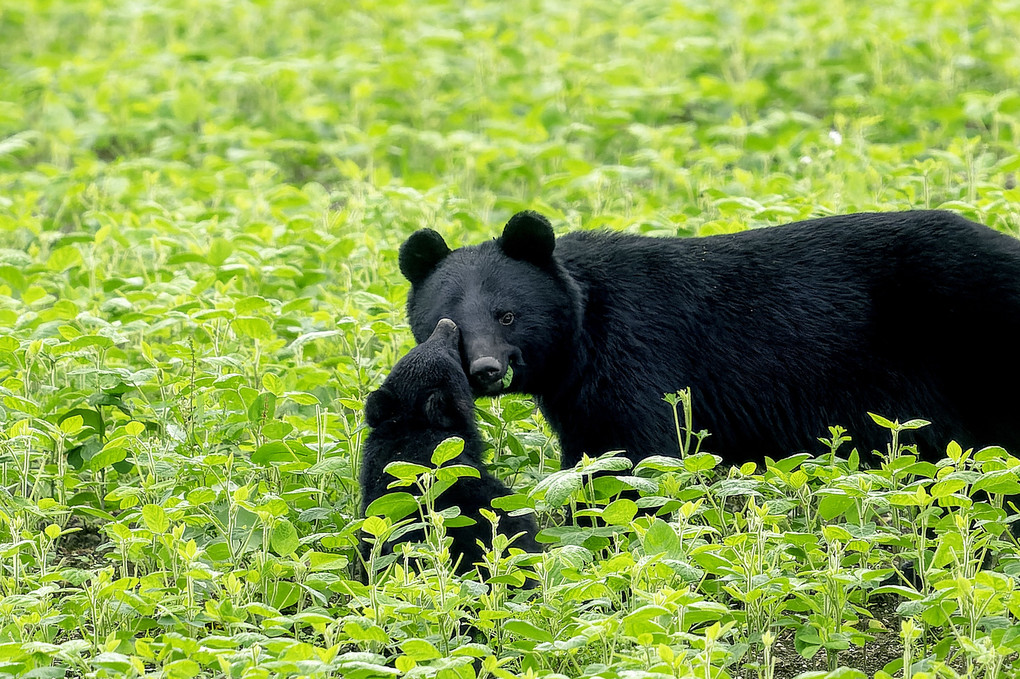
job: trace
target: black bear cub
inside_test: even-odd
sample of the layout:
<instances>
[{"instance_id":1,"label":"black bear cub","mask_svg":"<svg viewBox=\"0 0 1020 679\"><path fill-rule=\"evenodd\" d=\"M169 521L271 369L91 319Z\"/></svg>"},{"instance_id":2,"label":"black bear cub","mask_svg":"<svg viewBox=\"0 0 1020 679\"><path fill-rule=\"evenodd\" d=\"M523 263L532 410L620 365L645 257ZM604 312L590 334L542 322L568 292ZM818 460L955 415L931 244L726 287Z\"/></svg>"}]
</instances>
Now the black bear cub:
<instances>
[{"instance_id":1,"label":"black bear cub","mask_svg":"<svg viewBox=\"0 0 1020 679\"><path fill-rule=\"evenodd\" d=\"M429 337L399 360L380 388L369 395L365 405L366 420L372 431L365 441L359 481L362 493L361 515L372 502L388 492L387 486L395 479L383 470L392 461L405 461L431 467L432 453L441 442L450 437L460 437L465 441L463 451L452 463L475 466L481 478L462 477L436 499L435 508L440 511L457 505L462 515L475 519L475 525L447 529L452 541L450 552L459 573L471 572L482 559L483 550L478 541L491 548L491 524L481 516L479 509L489 508L492 500L513 492L488 471L482 461L483 442L476 425L472 392L461 366L459 329L451 320L440 319ZM532 516L510 516L499 510L494 510L500 517L499 532L509 537L521 534L511 545L529 552L541 551L534 538L538 528ZM421 530L404 535L401 539L420 541L423 537ZM367 553L367 543L362 542L363 554ZM391 552L393 545L388 543L384 551Z\"/></svg>"},{"instance_id":2,"label":"black bear cub","mask_svg":"<svg viewBox=\"0 0 1020 679\"><path fill-rule=\"evenodd\" d=\"M869 411L893 419L925 418L934 424L912 433L921 453L929 459L943 455L950 438L966 446L1001 445L1020 453L1020 240L944 211L916 211L838 216L705 238L654 238L620 233L578 232L555 238L549 220L534 211L511 217L498 240L452 250L433 229L418 230L401 246L399 267L411 284L407 313L416 339L424 340L441 317L454 320L461 332L463 366L477 395L492 395L507 390L532 394L560 440L564 467L575 465L582 455L624 449L631 459L678 454L677 432L663 394L692 388L694 428L711 432L703 447L732 463L820 450L829 425L846 426L863 457L884 448L890 436L870 419ZM509 366L513 371L509 387L503 384Z\"/></svg>"}]
</instances>

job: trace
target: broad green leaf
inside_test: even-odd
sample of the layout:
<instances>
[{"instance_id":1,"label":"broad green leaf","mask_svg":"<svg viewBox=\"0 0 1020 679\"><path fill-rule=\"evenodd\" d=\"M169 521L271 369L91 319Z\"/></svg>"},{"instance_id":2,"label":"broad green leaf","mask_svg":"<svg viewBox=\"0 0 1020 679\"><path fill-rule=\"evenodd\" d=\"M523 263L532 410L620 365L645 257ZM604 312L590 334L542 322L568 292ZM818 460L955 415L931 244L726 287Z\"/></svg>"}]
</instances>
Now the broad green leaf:
<instances>
[{"instance_id":1,"label":"broad green leaf","mask_svg":"<svg viewBox=\"0 0 1020 679\"><path fill-rule=\"evenodd\" d=\"M188 502L192 505L197 506L216 500L216 492L208 488L203 487L194 489L188 492L186 497Z\"/></svg>"},{"instance_id":2,"label":"broad green leaf","mask_svg":"<svg viewBox=\"0 0 1020 679\"><path fill-rule=\"evenodd\" d=\"M476 467L468 465L448 465L440 469L436 470L436 477L441 481L448 481L453 482L462 477L480 478L480 472Z\"/></svg>"},{"instance_id":3,"label":"broad green leaf","mask_svg":"<svg viewBox=\"0 0 1020 679\"><path fill-rule=\"evenodd\" d=\"M686 457L683 462L686 470L693 473L698 473L713 470L721 460L718 456L703 452Z\"/></svg>"},{"instance_id":4,"label":"broad green leaf","mask_svg":"<svg viewBox=\"0 0 1020 679\"><path fill-rule=\"evenodd\" d=\"M840 541L845 543L851 541L853 538L852 534L842 527L835 525L823 525L821 529L824 539L828 542Z\"/></svg>"},{"instance_id":5,"label":"broad green leaf","mask_svg":"<svg viewBox=\"0 0 1020 679\"><path fill-rule=\"evenodd\" d=\"M455 458L463 452L465 442L462 438L456 437L452 437L441 442L434 451L431 458L432 463L438 467Z\"/></svg>"},{"instance_id":6,"label":"broad green leaf","mask_svg":"<svg viewBox=\"0 0 1020 679\"><path fill-rule=\"evenodd\" d=\"M650 470L662 472L675 471L680 471L685 469L683 461L677 458L662 456L651 456L641 459L634 468L634 472L645 470Z\"/></svg>"},{"instance_id":7,"label":"broad green leaf","mask_svg":"<svg viewBox=\"0 0 1020 679\"><path fill-rule=\"evenodd\" d=\"M504 496L493 498L490 504L492 508L499 509L511 514L516 515L519 509L528 513L531 513L527 511L534 508L534 502L527 496L520 493L514 493Z\"/></svg>"},{"instance_id":8,"label":"broad green leaf","mask_svg":"<svg viewBox=\"0 0 1020 679\"><path fill-rule=\"evenodd\" d=\"M148 504L142 507L141 513L143 520L148 530L157 535L165 534L169 529L170 522L163 508L157 505L152 504Z\"/></svg>"},{"instance_id":9,"label":"broad green leaf","mask_svg":"<svg viewBox=\"0 0 1020 679\"><path fill-rule=\"evenodd\" d=\"M397 521L417 511L419 505L415 497L405 492L390 492L378 498L369 504L365 512L369 519L375 515L385 516L392 521Z\"/></svg>"},{"instance_id":10,"label":"broad green leaf","mask_svg":"<svg viewBox=\"0 0 1020 679\"><path fill-rule=\"evenodd\" d=\"M208 263L214 266L219 266L223 264L233 251L233 246L230 241L224 238L216 238L211 241L207 259Z\"/></svg>"},{"instance_id":11,"label":"broad green leaf","mask_svg":"<svg viewBox=\"0 0 1020 679\"><path fill-rule=\"evenodd\" d=\"M305 554L303 558L307 559L309 570L314 571L334 571L344 569L348 564L348 560L346 556L339 554L325 553L312 551ZM377 519L379 517L368 517Z\"/></svg>"},{"instance_id":12,"label":"broad green leaf","mask_svg":"<svg viewBox=\"0 0 1020 679\"><path fill-rule=\"evenodd\" d=\"M362 525L362 530L372 536L378 538L385 534L391 524L379 516L373 515L381 512L365 512L372 514L366 518Z\"/></svg>"},{"instance_id":13,"label":"broad green leaf","mask_svg":"<svg viewBox=\"0 0 1020 679\"><path fill-rule=\"evenodd\" d=\"M271 338L273 334L271 326L266 320L256 317L238 317L231 321L231 326L236 333L240 336L258 340L266 340Z\"/></svg>"},{"instance_id":14,"label":"broad green leaf","mask_svg":"<svg viewBox=\"0 0 1020 679\"><path fill-rule=\"evenodd\" d=\"M24 275L21 270L15 267L6 265L0 265L0 280L2 280L12 287L17 292L24 291L28 283L28 279Z\"/></svg>"},{"instance_id":15,"label":"broad green leaf","mask_svg":"<svg viewBox=\"0 0 1020 679\"><path fill-rule=\"evenodd\" d=\"M1016 460L1013 456L1003 448L998 446L990 446L977 451L973 456L973 459L978 462L983 462L996 459L1003 460L1011 459Z\"/></svg>"},{"instance_id":16,"label":"broad green leaf","mask_svg":"<svg viewBox=\"0 0 1020 679\"><path fill-rule=\"evenodd\" d=\"M249 296L236 301L234 307L235 313L240 317L249 317L255 312L267 309L270 305L266 299L260 296Z\"/></svg>"},{"instance_id":17,"label":"broad green leaf","mask_svg":"<svg viewBox=\"0 0 1020 679\"><path fill-rule=\"evenodd\" d=\"M276 375L270 372L266 372L262 378L262 387L268 392L276 396L280 396L284 389L282 380Z\"/></svg>"},{"instance_id":18,"label":"broad green leaf","mask_svg":"<svg viewBox=\"0 0 1020 679\"><path fill-rule=\"evenodd\" d=\"M656 517L642 539L642 545L645 553L650 556L658 554L664 554L670 556L676 553L680 545L680 540L675 530L668 523Z\"/></svg>"},{"instance_id":19,"label":"broad green leaf","mask_svg":"<svg viewBox=\"0 0 1020 679\"><path fill-rule=\"evenodd\" d=\"M87 465L88 469L94 472L111 467L113 465L124 460L127 456L127 452L123 447L117 446L105 447L99 451L88 461Z\"/></svg>"},{"instance_id":20,"label":"broad green leaf","mask_svg":"<svg viewBox=\"0 0 1020 679\"><path fill-rule=\"evenodd\" d=\"M343 630L347 637L356 642L373 642L383 644L387 644L391 641L383 629L375 625L370 625L366 628L354 621L350 621L343 624Z\"/></svg>"},{"instance_id":21,"label":"broad green leaf","mask_svg":"<svg viewBox=\"0 0 1020 679\"><path fill-rule=\"evenodd\" d=\"M423 639L409 639L400 643L400 648L404 653L418 662L424 662L441 658L442 656L438 649L429 642Z\"/></svg>"},{"instance_id":22,"label":"broad green leaf","mask_svg":"<svg viewBox=\"0 0 1020 679\"><path fill-rule=\"evenodd\" d=\"M806 624L799 627L795 633L794 642L794 646L797 652L803 657L810 660L821 649L824 642L815 629Z\"/></svg>"},{"instance_id":23,"label":"broad green leaf","mask_svg":"<svg viewBox=\"0 0 1020 679\"><path fill-rule=\"evenodd\" d=\"M327 331L317 331L303 334L297 337L290 345L291 348L297 350L301 348L310 341L335 337L341 334L340 331L334 330L329 330Z\"/></svg>"},{"instance_id":24,"label":"broad green leaf","mask_svg":"<svg viewBox=\"0 0 1020 679\"><path fill-rule=\"evenodd\" d=\"M296 528L287 519L278 519L273 525L271 532L271 544L274 552L281 556L286 556L295 552L300 545L299 538Z\"/></svg>"},{"instance_id":25,"label":"broad green leaf","mask_svg":"<svg viewBox=\"0 0 1020 679\"><path fill-rule=\"evenodd\" d=\"M69 345L71 349L78 350L93 347L97 347L101 349L108 349L113 347L114 343L110 338L99 335L82 335L70 341Z\"/></svg>"},{"instance_id":26,"label":"broad green leaf","mask_svg":"<svg viewBox=\"0 0 1020 679\"><path fill-rule=\"evenodd\" d=\"M553 641L552 635L546 630L538 627L527 621L516 619L506 621L503 625L503 629L507 632L530 640L549 643Z\"/></svg>"},{"instance_id":27,"label":"broad green leaf","mask_svg":"<svg viewBox=\"0 0 1020 679\"><path fill-rule=\"evenodd\" d=\"M270 595L268 603L278 609L285 609L296 604L301 594L301 589L295 584L286 580L277 580L270 589Z\"/></svg>"},{"instance_id":28,"label":"broad green leaf","mask_svg":"<svg viewBox=\"0 0 1020 679\"><path fill-rule=\"evenodd\" d=\"M912 588L898 585L884 585L873 590L874 594L882 594L884 593L895 594L909 600L919 600L924 598L924 595Z\"/></svg>"},{"instance_id":29,"label":"broad green leaf","mask_svg":"<svg viewBox=\"0 0 1020 679\"><path fill-rule=\"evenodd\" d=\"M506 423L522 421L531 416L535 409L534 404L529 401L506 400L501 409L501 419Z\"/></svg>"},{"instance_id":30,"label":"broad green leaf","mask_svg":"<svg viewBox=\"0 0 1020 679\"><path fill-rule=\"evenodd\" d=\"M104 652L96 655L90 662L95 666L124 676L134 672L134 667L129 656L120 653L110 652Z\"/></svg>"},{"instance_id":31,"label":"broad green leaf","mask_svg":"<svg viewBox=\"0 0 1020 679\"><path fill-rule=\"evenodd\" d=\"M631 638L636 638L645 633L661 633L665 630L659 622L659 618L664 619L671 617L669 610L661 606L649 604L641 607L625 616L622 622L624 633Z\"/></svg>"},{"instance_id":32,"label":"broad green leaf","mask_svg":"<svg viewBox=\"0 0 1020 679\"><path fill-rule=\"evenodd\" d=\"M80 432L84 425L84 418L80 415L74 415L61 420L59 426L60 431L66 436L73 436Z\"/></svg>"},{"instance_id":33,"label":"broad green leaf","mask_svg":"<svg viewBox=\"0 0 1020 679\"><path fill-rule=\"evenodd\" d=\"M192 679L197 676L201 672L201 668L199 664L193 660L187 659L179 659L166 664L163 669L165 676L171 679Z\"/></svg>"},{"instance_id":34,"label":"broad green leaf","mask_svg":"<svg viewBox=\"0 0 1020 679\"><path fill-rule=\"evenodd\" d=\"M291 450L288 444L282 441L270 441L257 449L251 456L251 461L256 464L263 465L268 465L275 462L285 462L294 461L298 459L297 455Z\"/></svg>"},{"instance_id":35,"label":"broad green leaf","mask_svg":"<svg viewBox=\"0 0 1020 679\"><path fill-rule=\"evenodd\" d=\"M256 510L260 515L275 518L283 517L288 513L289 507L287 503L284 499L277 497L270 497L256 507Z\"/></svg>"},{"instance_id":36,"label":"broad green leaf","mask_svg":"<svg viewBox=\"0 0 1020 679\"><path fill-rule=\"evenodd\" d=\"M616 472L628 470L632 467L632 462L625 457L612 453L600 457L586 464L582 464L581 469L585 474L591 474L603 472Z\"/></svg>"},{"instance_id":37,"label":"broad green leaf","mask_svg":"<svg viewBox=\"0 0 1020 679\"><path fill-rule=\"evenodd\" d=\"M573 471L559 471L543 479L531 493L542 498L551 506L556 507L564 505L571 495L582 487L583 478L580 473Z\"/></svg>"},{"instance_id":38,"label":"broad green leaf","mask_svg":"<svg viewBox=\"0 0 1020 679\"><path fill-rule=\"evenodd\" d=\"M828 491L823 494L819 493L818 510L819 516L824 520L828 521L840 516L855 506L855 499L845 493L836 491Z\"/></svg>"},{"instance_id":39,"label":"broad green leaf","mask_svg":"<svg viewBox=\"0 0 1020 679\"><path fill-rule=\"evenodd\" d=\"M63 272L82 263L82 257L78 248L72 245L68 245L56 249L52 251L47 261L47 268L52 271Z\"/></svg>"},{"instance_id":40,"label":"broad green leaf","mask_svg":"<svg viewBox=\"0 0 1020 679\"><path fill-rule=\"evenodd\" d=\"M320 405L320 400L314 395L309 393L297 391L287 391L281 397L303 406Z\"/></svg>"},{"instance_id":41,"label":"broad green leaf","mask_svg":"<svg viewBox=\"0 0 1020 679\"><path fill-rule=\"evenodd\" d=\"M259 601L254 601L244 605L242 610L245 610L261 617L276 617L280 615L280 611Z\"/></svg>"},{"instance_id":42,"label":"broad green leaf","mask_svg":"<svg viewBox=\"0 0 1020 679\"><path fill-rule=\"evenodd\" d=\"M628 525L637 513L638 509L637 504L632 500L625 498L621 498L612 502L603 509L602 513L602 517L605 522L610 525Z\"/></svg>"},{"instance_id":43,"label":"broad green leaf","mask_svg":"<svg viewBox=\"0 0 1020 679\"><path fill-rule=\"evenodd\" d=\"M277 397L271 392L261 392L257 396L251 403L248 408L248 420L254 423L271 420L275 417Z\"/></svg>"},{"instance_id":44,"label":"broad green leaf","mask_svg":"<svg viewBox=\"0 0 1020 679\"><path fill-rule=\"evenodd\" d=\"M335 622L335 618L331 616L316 612L307 611L295 614L291 617L296 621L303 624L310 625L320 630L326 626Z\"/></svg>"},{"instance_id":45,"label":"broad green leaf","mask_svg":"<svg viewBox=\"0 0 1020 679\"><path fill-rule=\"evenodd\" d=\"M430 469L422 465L404 461L396 461L388 463L384 469L386 473L402 480L413 480L419 476L430 471Z\"/></svg>"},{"instance_id":46,"label":"broad green leaf","mask_svg":"<svg viewBox=\"0 0 1020 679\"><path fill-rule=\"evenodd\" d=\"M938 482L931 486L929 491L931 496L936 499L943 498L953 494L963 489L967 484L963 479L948 479L947 480Z\"/></svg>"},{"instance_id":47,"label":"broad green leaf","mask_svg":"<svg viewBox=\"0 0 1020 679\"><path fill-rule=\"evenodd\" d=\"M971 494L982 492L991 494L1012 495L1020 494L1020 481L1018 481L1018 474L1020 470L1012 469L1010 470L1003 470L984 472L971 488Z\"/></svg>"}]
</instances>

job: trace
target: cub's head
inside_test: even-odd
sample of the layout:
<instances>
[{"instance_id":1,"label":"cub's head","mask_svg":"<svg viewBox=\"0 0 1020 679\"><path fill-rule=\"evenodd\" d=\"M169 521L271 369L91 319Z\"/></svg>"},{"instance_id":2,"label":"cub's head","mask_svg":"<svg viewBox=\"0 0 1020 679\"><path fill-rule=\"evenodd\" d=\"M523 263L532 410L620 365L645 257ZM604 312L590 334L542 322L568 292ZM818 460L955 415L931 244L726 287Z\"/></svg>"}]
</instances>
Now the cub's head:
<instances>
[{"instance_id":1,"label":"cub's head","mask_svg":"<svg viewBox=\"0 0 1020 679\"><path fill-rule=\"evenodd\" d=\"M391 424L403 430L441 430L460 435L474 427L474 410L472 393L461 364L459 345L460 341L458 328L450 319L439 320L430 336L399 360L380 388L369 395L365 405L366 422L374 429Z\"/></svg>"},{"instance_id":2,"label":"cub's head","mask_svg":"<svg viewBox=\"0 0 1020 679\"><path fill-rule=\"evenodd\" d=\"M408 300L408 314L414 336L421 342L441 318L452 318L461 332L461 361L475 395L492 395L508 390L539 394L564 371L563 357L579 326L578 291L554 255L556 242L551 224L544 216L528 210L512 216L498 239L478 245L451 250L440 235L432 229L422 229L412 234L400 249L399 268L412 285ZM512 380L507 379L508 369L512 369Z\"/></svg>"}]
</instances>

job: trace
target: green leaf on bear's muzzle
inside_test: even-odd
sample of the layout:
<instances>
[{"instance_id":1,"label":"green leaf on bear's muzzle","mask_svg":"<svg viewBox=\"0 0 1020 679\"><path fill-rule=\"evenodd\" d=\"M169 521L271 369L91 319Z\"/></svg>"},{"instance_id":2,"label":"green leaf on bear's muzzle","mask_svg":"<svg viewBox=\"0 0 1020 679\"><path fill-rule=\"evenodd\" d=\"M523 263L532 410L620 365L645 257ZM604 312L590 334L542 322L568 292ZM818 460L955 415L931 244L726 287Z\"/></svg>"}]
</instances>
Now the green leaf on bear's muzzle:
<instances>
[{"instance_id":1,"label":"green leaf on bear's muzzle","mask_svg":"<svg viewBox=\"0 0 1020 679\"><path fill-rule=\"evenodd\" d=\"M508 389L513 379L514 374L512 366L508 366L505 374L502 379L502 389Z\"/></svg>"}]
</instances>

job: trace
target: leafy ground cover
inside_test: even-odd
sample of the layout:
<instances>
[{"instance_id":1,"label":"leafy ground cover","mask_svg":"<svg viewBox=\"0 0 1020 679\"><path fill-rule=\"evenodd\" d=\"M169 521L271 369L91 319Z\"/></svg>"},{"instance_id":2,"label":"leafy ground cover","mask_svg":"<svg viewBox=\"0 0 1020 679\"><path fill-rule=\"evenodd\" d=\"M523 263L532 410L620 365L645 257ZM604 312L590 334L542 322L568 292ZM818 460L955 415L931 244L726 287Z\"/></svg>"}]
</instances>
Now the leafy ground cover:
<instances>
[{"instance_id":1,"label":"leafy ground cover","mask_svg":"<svg viewBox=\"0 0 1020 679\"><path fill-rule=\"evenodd\" d=\"M523 559L499 543L490 585L453 577L440 545L442 520L416 554L428 567L421 577L407 572L405 558L373 560L372 588L355 578L361 403L412 341L401 312L406 288L396 269L396 247L418 226L436 227L453 243L485 240L517 209L540 208L564 229L602 227L692 237L853 210L945 207L1013 234L1019 230L1020 6L1015 0L904 0L883 5L836 0L489 2L28 0L0 5L0 675L15 677L791 677L1016 677L1020 644L1020 566L1001 503L1017 490L1017 460L1002 450L950 450L940 465L920 464L897 443L903 425L890 422L890 451L881 469L862 470L837 431L820 455L728 470L692 447L682 460L650 459L612 483L589 472L622 464L609 458L558 471L556 443L528 400L510 396L478 404L495 471L520 491L514 503L537 510L549 551ZM381 537L395 529L401 495L366 526ZM583 499L601 525L581 528L563 518ZM640 490L641 502L615 497L623 485ZM681 426L696 434L680 399L676 407ZM526 574L538 585L526 593L513 588ZM663 508L658 518L638 513L638 504ZM1017 351L990 336L989 351Z\"/></svg>"}]
</instances>

